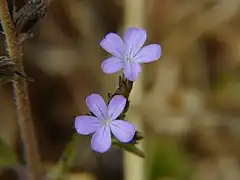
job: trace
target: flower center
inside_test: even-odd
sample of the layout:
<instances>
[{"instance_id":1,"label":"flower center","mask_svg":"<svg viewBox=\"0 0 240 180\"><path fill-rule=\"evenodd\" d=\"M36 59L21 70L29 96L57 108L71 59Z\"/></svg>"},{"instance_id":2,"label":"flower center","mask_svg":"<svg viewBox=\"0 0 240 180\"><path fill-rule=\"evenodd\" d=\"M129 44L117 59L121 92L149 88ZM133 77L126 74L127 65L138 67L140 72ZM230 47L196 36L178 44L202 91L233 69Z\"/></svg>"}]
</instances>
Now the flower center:
<instances>
[{"instance_id":1,"label":"flower center","mask_svg":"<svg viewBox=\"0 0 240 180\"><path fill-rule=\"evenodd\" d=\"M125 63L132 63L133 61L134 54L133 53L133 46L130 47L126 46L125 45L124 59Z\"/></svg>"},{"instance_id":2,"label":"flower center","mask_svg":"<svg viewBox=\"0 0 240 180\"><path fill-rule=\"evenodd\" d=\"M102 121L102 123L104 126L108 126L112 123L112 119L108 118L110 119L106 119Z\"/></svg>"},{"instance_id":3,"label":"flower center","mask_svg":"<svg viewBox=\"0 0 240 180\"><path fill-rule=\"evenodd\" d=\"M125 62L127 63L131 63L131 57L127 55L125 55Z\"/></svg>"}]
</instances>

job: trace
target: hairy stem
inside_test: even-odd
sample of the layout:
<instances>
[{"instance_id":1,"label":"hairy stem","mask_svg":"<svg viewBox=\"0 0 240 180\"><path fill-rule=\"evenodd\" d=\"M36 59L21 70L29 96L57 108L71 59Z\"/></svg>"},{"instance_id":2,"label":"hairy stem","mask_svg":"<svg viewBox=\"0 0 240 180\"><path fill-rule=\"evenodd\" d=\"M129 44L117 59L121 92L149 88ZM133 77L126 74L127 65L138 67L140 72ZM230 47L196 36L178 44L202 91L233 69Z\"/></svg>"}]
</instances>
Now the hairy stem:
<instances>
[{"instance_id":1,"label":"hairy stem","mask_svg":"<svg viewBox=\"0 0 240 180\"><path fill-rule=\"evenodd\" d=\"M28 96L28 85L26 79L16 75L16 79L12 81L14 90L15 100L17 111L18 123L19 123L21 135L25 150L25 155L27 163L29 175L29 180L43 180L43 175L42 171L41 166L40 156L38 151L36 138L33 125L31 113L30 104ZM15 32L14 27L9 11L6 0L0 0L0 11L1 21L6 38L6 42L9 54L9 56L16 65L19 72L25 75L21 51L21 47L18 41L17 36Z\"/></svg>"}]
</instances>

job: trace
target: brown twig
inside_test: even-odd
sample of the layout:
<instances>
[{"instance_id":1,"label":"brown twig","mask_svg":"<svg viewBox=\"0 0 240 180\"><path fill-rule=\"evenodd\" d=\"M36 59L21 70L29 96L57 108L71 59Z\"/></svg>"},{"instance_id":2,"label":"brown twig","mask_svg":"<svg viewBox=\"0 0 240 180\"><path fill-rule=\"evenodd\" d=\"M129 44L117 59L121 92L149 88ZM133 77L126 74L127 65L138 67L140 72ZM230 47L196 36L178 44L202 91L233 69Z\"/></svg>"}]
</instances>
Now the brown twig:
<instances>
[{"instance_id":1,"label":"brown twig","mask_svg":"<svg viewBox=\"0 0 240 180\"><path fill-rule=\"evenodd\" d=\"M28 88L26 79L20 77L16 77L13 81L13 85L16 105L17 111L17 115L21 133L21 135L25 150L25 155L27 162L29 177L30 180L43 180L43 176L41 166L40 156L38 152L36 136L35 135L34 130L31 113L30 104L28 96ZM25 74L22 60L21 51L21 47L18 41L17 36L15 32L12 20L10 16L9 11L6 0L0 0L0 12L1 20L4 32L6 37L6 41L9 54L9 56L16 65L19 72Z\"/></svg>"}]
</instances>

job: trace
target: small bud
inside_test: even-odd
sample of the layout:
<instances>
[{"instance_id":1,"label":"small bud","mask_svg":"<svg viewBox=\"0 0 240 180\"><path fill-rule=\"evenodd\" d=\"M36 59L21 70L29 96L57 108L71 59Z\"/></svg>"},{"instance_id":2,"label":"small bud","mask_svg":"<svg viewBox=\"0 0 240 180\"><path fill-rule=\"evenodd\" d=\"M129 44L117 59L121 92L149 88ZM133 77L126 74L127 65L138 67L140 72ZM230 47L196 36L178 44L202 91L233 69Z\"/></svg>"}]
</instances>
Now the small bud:
<instances>
[{"instance_id":1,"label":"small bud","mask_svg":"<svg viewBox=\"0 0 240 180\"><path fill-rule=\"evenodd\" d=\"M18 39L19 44L21 44L25 41L30 39L34 37L34 34L30 32L29 33L25 33L19 34Z\"/></svg>"},{"instance_id":2,"label":"small bud","mask_svg":"<svg viewBox=\"0 0 240 180\"><path fill-rule=\"evenodd\" d=\"M5 56L1 56L0 59L0 83L4 84L13 80L14 80L16 75L20 76L26 79L27 81L31 82L34 80L24 75L18 71L15 64L14 63L9 57Z\"/></svg>"},{"instance_id":3,"label":"small bud","mask_svg":"<svg viewBox=\"0 0 240 180\"><path fill-rule=\"evenodd\" d=\"M17 34L23 33L27 33L28 32L38 23L40 19L45 17L47 10L47 5L45 1L46 0L28 0L24 6L18 11L15 14L15 19L14 17L16 28Z\"/></svg>"}]
</instances>

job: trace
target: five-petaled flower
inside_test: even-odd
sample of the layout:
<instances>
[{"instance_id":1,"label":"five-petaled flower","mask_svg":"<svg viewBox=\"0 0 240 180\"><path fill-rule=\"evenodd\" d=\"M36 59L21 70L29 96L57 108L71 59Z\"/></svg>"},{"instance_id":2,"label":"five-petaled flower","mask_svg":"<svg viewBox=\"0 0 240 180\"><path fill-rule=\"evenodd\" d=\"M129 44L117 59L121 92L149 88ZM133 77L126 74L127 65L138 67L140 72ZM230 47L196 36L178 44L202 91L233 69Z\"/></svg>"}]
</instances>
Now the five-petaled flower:
<instances>
[{"instance_id":1,"label":"five-petaled flower","mask_svg":"<svg viewBox=\"0 0 240 180\"><path fill-rule=\"evenodd\" d=\"M80 116L76 117L75 122L75 127L78 133L83 135L87 135L93 133L94 133L91 142L92 149L98 152L102 153L108 151L111 146L111 133L121 142L126 143L132 140L134 136L136 131L136 127L132 124L124 120L117 120L118 117L124 109L126 102L126 98L120 95L117 95L112 98L108 106L106 104L101 96L97 94L92 94L86 98L86 103L90 111L96 116Z\"/></svg>"},{"instance_id":2,"label":"five-petaled flower","mask_svg":"<svg viewBox=\"0 0 240 180\"><path fill-rule=\"evenodd\" d=\"M124 42L116 33L110 33L106 35L104 39L100 43L101 47L106 51L112 55L111 57L102 62L101 66L104 73L109 74L114 73L122 69L123 69L125 75L128 80L133 81L137 80L138 75L141 71L141 63L148 63L156 60L160 58L161 54L161 49L160 45L156 44L151 44L143 47L144 44L147 38L147 34L145 30L140 28L131 27L127 29L124 35Z\"/></svg>"}]
</instances>

